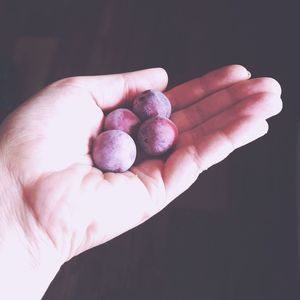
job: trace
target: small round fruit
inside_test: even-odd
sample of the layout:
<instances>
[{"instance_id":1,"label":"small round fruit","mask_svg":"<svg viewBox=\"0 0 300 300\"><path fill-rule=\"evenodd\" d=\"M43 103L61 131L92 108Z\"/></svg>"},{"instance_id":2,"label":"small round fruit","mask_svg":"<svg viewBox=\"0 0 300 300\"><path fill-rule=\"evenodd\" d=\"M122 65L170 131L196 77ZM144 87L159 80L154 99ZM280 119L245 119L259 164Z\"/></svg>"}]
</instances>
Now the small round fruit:
<instances>
[{"instance_id":1,"label":"small round fruit","mask_svg":"<svg viewBox=\"0 0 300 300\"><path fill-rule=\"evenodd\" d=\"M138 131L137 139L139 144L146 153L153 156L157 156L165 153L170 150L177 140L178 132L176 125L169 119L164 117L157 116L143 122Z\"/></svg>"},{"instance_id":2,"label":"small round fruit","mask_svg":"<svg viewBox=\"0 0 300 300\"><path fill-rule=\"evenodd\" d=\"M111 112L105 117L104 128L105 130L109 130L116 129L121 130L129 134L130 135L134 135L136 132L138 126L139 126L140 122L139 118L130 110L125 108L119 108Z\"/></svg>"},{"instance_id":3,"label":"small round fruit","mask_svg":"<svg viewBox=\"0 0 300 300\"><path fill-rule=\"evenodd\" d=\"M92 153L94 162L97 167L104 172L124 172L128 170L133 164L135 160L136 156L136 146L134 140L126 133L120 130L109 130L103 132L97 136L94 142L93 149Z\"/></svg>"},{"instance_id":4,"label":"small round fruit","mask_svg":"<svg viewBox=\"0 0 300 300\"><path fill-rule=\"evenodd\" d=\"M133 101L133 105L132 109L135 114L139 116L141 120L145 120L155 116L159 116L169 118L171 114L171 104L169 100L162 92L155 90L148 90L137 96Z\"/></svg>"}]
</instances>

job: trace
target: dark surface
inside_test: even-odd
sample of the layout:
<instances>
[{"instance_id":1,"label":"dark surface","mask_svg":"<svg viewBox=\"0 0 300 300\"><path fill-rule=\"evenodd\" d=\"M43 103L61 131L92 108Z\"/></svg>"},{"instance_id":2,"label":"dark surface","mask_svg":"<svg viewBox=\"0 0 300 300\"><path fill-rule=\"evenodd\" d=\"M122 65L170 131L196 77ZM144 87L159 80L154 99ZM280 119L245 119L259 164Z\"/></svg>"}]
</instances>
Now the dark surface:
<instances>
[{"instance_id":1,"label":"dark surface","mask_svg":"<svg viewBox=\"0 0 300 300\"><path fill-rule=\"evenodd\" d=\"M133 70L147 67L162 66L169 72L170 86L203 74L217 67L233 63L244 64L254 76L273 76L283 85L284 110L279 116L271 120L269 134L262 139L234 153L230 158L201 175L196 184L161 213L141 226L106 244L80 255L64 265L49 288L44 299L101 299L105 300L128 299L171 299L240 300L299 299L299 276L297 268L296 169L296 133L299 111L298 81L299 59L298 30L299 24L296 7L285 1L245 1L229 0L177 1L101 0L0 1L0 119L24 99L51 81L72 75L103 74Z\"/></svg>"}]
</instances>

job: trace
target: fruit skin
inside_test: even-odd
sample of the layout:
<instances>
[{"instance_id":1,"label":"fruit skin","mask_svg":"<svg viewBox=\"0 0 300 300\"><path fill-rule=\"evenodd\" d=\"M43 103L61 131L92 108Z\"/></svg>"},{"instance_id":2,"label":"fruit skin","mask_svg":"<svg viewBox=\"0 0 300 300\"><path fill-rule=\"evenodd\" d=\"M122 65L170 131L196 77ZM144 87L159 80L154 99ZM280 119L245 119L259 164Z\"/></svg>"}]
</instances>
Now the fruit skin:
<instances>
[{"instance_id":1,"label":"fruit skin","mask_svg":"<svg viewBox=\"0 0 300 300\"><path fill-rule=\"evenodd\" d=\"M143 122L138 131L137 137L137 141L144 151L146 153L152 156L157 156L165 153L173 147L176 142L178 135L178 130L175 124L169 119L164 117L157 116L147 120Z\"/></svg>"},{"instance_id":2,"label":"fruit skin","mask_svg":"<svg viewBox=\"0 0 300 300\"><path fill-rule=\"evenodd\" d=\"M105 118L104 124L104 128L105 130L109 130L116 129L121 130L133 136L136 132L139 125L141 123L139 118L130 110L125 108L119 108L109 113Z\"/></svg>"},{"instance_id":3,"label":"fruit skin","mask_svg":"<svg viewBox=\"0 0 300 300\"><path fill-rule=\"evenodd\" d=\"M136 158L136 146L134 140L126 133L120 130L107 130L98 135L95 140L93 146L92 154L94 162L97 167L104 172L124 172L128 170L133 164Z\"/></svg>"},{"instance_id":4,"label":"fruit skin","mask_svg":"<svg viewBox=\"0 0 300 300\"><path fill-rule=\"evenodd\" d=\"M155 90L149 90L145 91L134 99L132 109L135 114L140 117L143 121L152 117L159 116L169 118L171 114L171 104L169 100L162 92Z\"/></svg>"}]
</instances>

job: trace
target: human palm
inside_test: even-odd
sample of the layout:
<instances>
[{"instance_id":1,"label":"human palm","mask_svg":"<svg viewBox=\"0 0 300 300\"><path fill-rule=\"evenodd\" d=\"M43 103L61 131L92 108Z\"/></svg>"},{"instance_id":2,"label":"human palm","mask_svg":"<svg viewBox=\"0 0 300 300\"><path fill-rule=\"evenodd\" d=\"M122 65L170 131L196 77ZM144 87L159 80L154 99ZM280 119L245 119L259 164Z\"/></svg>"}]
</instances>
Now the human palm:
<instances>
[{"instance_id":1,"label":"human palm","mask_svg":"<svg viewBox=\"0 0 300 300\"><path fill-rule=\"evenodd\" d=\"M117 75L68 78L52 84L17 109L2 125L0 133L0 149L3 154L5 164L19 197L11 205L17 216L26 216L27 221L22 224L24 234L37 248L52 247L64 261L90 248L105 242L139 224L158 212L185 190L195 181L201 172L223 159L235 149L256 139L267 132L266 119L276 114L281 110L280 87L276 81L270 78L249 79L248 73L243 67L235 65L220 69L176 87L166 93L174 107L171 117L179 129L179 135L175 151L167 159L150 159L142 161L124 173L104 173L94 167L90 154L90 150L93 139L101 130L105 111L124 104L137 94L147 89L157 89L164 90L167 84L167 75L162 69L153 69ZM16 218L15 223L20 223L20 218Z\"/></svg>"}]
</instances>

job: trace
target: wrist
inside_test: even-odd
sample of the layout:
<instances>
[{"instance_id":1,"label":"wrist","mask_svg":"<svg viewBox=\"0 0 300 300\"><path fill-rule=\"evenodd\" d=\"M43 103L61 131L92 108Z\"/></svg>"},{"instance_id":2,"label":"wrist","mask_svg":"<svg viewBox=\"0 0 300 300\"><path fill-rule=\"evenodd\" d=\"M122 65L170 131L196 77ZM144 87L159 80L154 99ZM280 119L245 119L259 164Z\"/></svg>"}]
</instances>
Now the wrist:
<instances>
[{"instance_id":1,"label":"wrist","mask_svg":"<svg viewBox=\"0 0 300 300\"><path fill-rule=\"evenodd\" d=\"M0 299L31 299L33 300L42 298L61 266L61 262L50 252L47 256L47 252L39 253L42 257L38 257L37 253L31 254L28 249L24 249L17 238L19 234L15 234L15 236L9 238L5 238L1 243L0 250L0 266L1 264L0 277L1 286L0 295Z\"/></svg>"},{"instance_id":2,"label":"wrist","mask_svg":"<svg viewBox=\"0 0 300 300\"><path fill-rule=\"evenodd\" d=\"M22 198L22 190L8 170L2 158L0 156L0 250L0 280L1 284L0 295L0 299L41 299L53 279L59 270L63 262L56 250L44 234L40 231L32 213Z\"/></svg>"}]
</instances>

